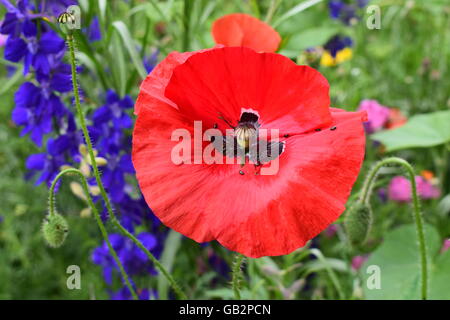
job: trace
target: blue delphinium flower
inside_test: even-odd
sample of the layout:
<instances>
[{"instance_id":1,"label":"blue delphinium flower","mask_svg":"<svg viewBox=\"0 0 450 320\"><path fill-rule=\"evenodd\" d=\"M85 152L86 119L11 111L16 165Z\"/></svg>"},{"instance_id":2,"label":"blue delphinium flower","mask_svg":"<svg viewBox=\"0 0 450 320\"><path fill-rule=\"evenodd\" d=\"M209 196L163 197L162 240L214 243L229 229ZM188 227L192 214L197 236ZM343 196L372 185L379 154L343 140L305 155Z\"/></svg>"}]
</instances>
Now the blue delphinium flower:
<instances>
[{"instance_id":1,"label":"blue delphinium flower","mask_svg":"<svg viewBox=\"0 0 450 320\"><path fill-rule=\"evenodd\" d=\"M330 16L334 19L336 19L340 17L341 11L345 5L343 1L339 0L330 0L328 4L330 12Z\"/></svg>"},{"instance_id":2,"label":"blue delphinium flower","mask_svg":"<svg viewBox=\"0 0 450 320\"><path fill-rule=\"evenodd\" d=\"M23 35L28 37L31 36L36 36L37 30L35 23L32 20L43 17L43 15L39 14L32 13L34 10L34 6L30 4L28 0L17 0L17 6L12 5L10 1L6 0L0 0L0 1L6 8L7 12L0 28L0 33L8 35L12 38L17 38Z\"/></svg>"},{"instance_id":3,"label":"blue delphinium flower","mask_svg":"<svg viewBox=\"0 0 450 320\"><path fill-rule=\"evenodd\" d=\"M100 29L100 26L98 17L95 16L92 20L90 25L87 31L88 35L88 38L90 42L100 41L102 37Z\"/></svg>"},{"instance_id":4,"label":"blue delphinium flower","mask_svg":"<svg viewBox=\"0 0 450 320\"><path fill-rule=\"evenodd\" d=\"M64 135L57 138L52 138L48 139L46 153L31 154L26 161L26 166L29 171L28 177L33 177L36 173L39 176L35 183L36 185L46 181L48 187L59 172L61 167L62 166L68 163L67 158L67 151L69 151L71 147L70 140Z\"/></svg>"},{"instance_id":5,"label":"blue delphinium flower","mask_svg":"<svg viewBox=\"0 0 450 320\"><path fill-rule=\"evenodd\" d=\"M126 110L133 107L134 103L130 96L126 96L122 99L112 90L108 90L106 94L106 104L95 110L93 117L93 123L95 127L108 126L112 126L118 129L127 129L132 127L132 122L131 117L127 114Z\"/></svg>"},{"instance_id":6,"label":"blue delphinium flower","mask_svg":"<svg viewBox=\"0 0 450 320\"><path fill-rule=\"evenodd\" d=\"M125 270L130 276L137 275L155 275L156 272L152 263L141 249L136 246L129 238L118 234L110 234L109 239L112 246L117 253L120 260ZM110 255L108 247L104 240L103 244L95 249L92 254L92 261L103 268L103 276L107 284L111 285L113 277L113 270L119 270L112 256ZM149 251L150 251L157 257L159 257L161 250L156 237L152 234L144 232L137 235L137 237Z\"/></svg>"},{"instance_id":7,"label":"blue delphinium flower","mask_svg":"<svg viewBox=\"0 0 450 320\"><path fill-rule=\"evenodd\" d=\"M39 8L40 11L43 12L50 14L56 17L60 15L61 13L66 12L67 8L72 5L76 5L78 1L74 0L47 0L45 1L41 1Z\"/></svg>"},{"instance_id":8,"label":"blue delphinium flower","mask_svg":"<svg viewBox=\"0 0 450 320\"><path fill-rule=\"evenodd\" d=\"M26 82L21 85L15 95L15 107L12 113L12 119L18 126L23 126L22 135L29 134L32 140L36 145L41 147L43 136L50 133L53 129L53 121L60 123L63 117L70 117L71 113L64 105L59 94L70 91L71 87L69 70L59 61L50 61L54 68L50 73L36 71L36 75L37 85L31 82Z\"/></svg>"},{"instance_id":9,"label":"blue delphinium flower","mask_svg":"<svg viewBox=\"0 0 450 320\"><path fill-rule=\"evenodd\" d=\"M330 15L333 19L337 19L341 20L344 24L349 25L356 21L360 19L358 13L358 9L364 8L367 4L369 0L354 0L350 1L336 0L330 0L328 4Z\"/></svg>"},{"instance_id":10,"label":"blue delphinium flower","mask_svg":"<svg viewBox=\"0 0 450 320\"><path fill-rule=\"evenodd\" d=\"M114 300L132 300L132 296L128 288L127 287L123 287L117 291L111 293L111 299ZM145 300L158 299L158 295L156 291L154 290L143 289L141 290L137 290L139 300Z\"/></svg>"},{"instance_id":11,"label":"blue delphinium flower","mask_svg":"<svg viewBox=\"0 0 450 320\"><path fill-rule=\"evenodd\" d=\"M6 42L4 54L5 59L16 63L24 59L24 74L28 73L31 65L36 70L43 73L50 73L52 65L57 60L54 55L61 57L65 49L65 41L52 31L48 31L41 35L39 40L35 36L27 38L16 38L9 36Z\"/></svg>"},{"instance_id":12,"label":"blue delphinium flower","mask_svg":"<svg viewBox=\"0 0 450 320\"><path fill-rule=\"evenodd\" d=\"M64 94L72 90L70 66L62 62L66 51L64 40L45 23L37 23L41 18L52 16L56 17L77 1L63 0L50 0L38 2L23 0L16 1L14 6L9 0L0 0L8 11L0 27L0 33L7 35L4 51L5 58L10 61L24 64L24 74L29 74L29 79L20 86L15 96L15 107L12 114L13 121L22 128L22 135L28 135L36 145L46 147L42 152L30 155L25 162L28 172L25 178L34 178L36 184L46 183L48 187L64 165L75 166L80 162L80 152L78 146L83 143L81 131L77 129L72 108L64 104ZM106 92L106 103L91 113L88 120L91 124L89 131L99 156L106 159L107 163L101 167L103 181L120 220L129 231L134 233L138 226L153 233L143 232L137 236L157 258L161 253L167 231L159 229L160 221L151 213L140 194L133 193L134 187L126 182L127 175L135 173L131 161L131 139L129 131L132 127L132 121L129 114L134 103L130 96L120 97L112 89ZM141 250L129 239L119 235L111 235L110 239L129 275L141 275L156 274L152 264ZM92 255L93 262L102 266L105 279L109 284L117 267L104 242ZM95 41L101 38L98 18L93 18L89 31L89 41ZM151 71L156 63L158 50L148 58L146 65L147 70ZM112 298L131 298L127 288L112 294ZM146 290L137 290L141 298L147 299L157 293ZM96 180L90 175L87 182L93 186ZM107 219L107 211L103 208L102 219ZM94 201L99 202L100 197L94 196Z\"/></svg>"},{"instance_id":13,"label":"blue delphinium flower","mask_svg":"<svg viewBox=\"0 0 450 320\"><path fill-rule=\"evenodd\" d=\"M159 50L155 50L152 54L144 59L144 65L147 72L148 73L150 73L155 67L158 61Z\"/></svg>"}]
</instances>

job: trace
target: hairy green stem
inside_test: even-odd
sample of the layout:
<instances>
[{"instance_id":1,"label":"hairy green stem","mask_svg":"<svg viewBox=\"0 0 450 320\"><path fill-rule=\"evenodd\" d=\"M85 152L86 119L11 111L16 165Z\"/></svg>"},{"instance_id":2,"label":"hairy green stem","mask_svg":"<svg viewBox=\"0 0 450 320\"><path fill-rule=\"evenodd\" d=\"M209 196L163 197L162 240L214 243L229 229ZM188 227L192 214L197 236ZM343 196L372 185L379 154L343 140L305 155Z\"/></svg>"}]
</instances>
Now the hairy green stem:
<instances>
[{"instance_id":1,"label":"hairy green stem","mask_svg":"<svg viewBox=\"0 0 450 320\"><path fill-rule=\"evenodd\" d=\"M242 254L238 253L236 253L234 261L232 267L232 287L236 301L241 299L240 290L240 284L241 272L242 272L241 268L243 261L244 263L245 258Z\"/></svg>"},{"instance_id":2,"label":"hairy green stem","mask_svg":"<svg viewBox=\"0 0 450 320\"><path fill-rule=\"evenodd\" d=\"M428 275L427 252L426 244L425 240L424 223L420 207L420 200L417 193L417 187L415 179L415 173L413 167L408 162L403 159L395 157L391 157L379 161L370 171L364 184L360 201L366 204L368 204L374 182L375 181L379 170L386 165L401 165L406 171L411 184L414 213L414 218L419 245L420 254L421 276L421 299L426 300L428 296Z\"/></svg>"},{"instance_id":3,"label":"hairy green stem","mask_svg":"<svg viewBox=\"0 0 450 320\"><path fill-rule=\"evenodd\" d=\"M70 61L72 73L72 80L76 109L86 144L91 164L96 181L99 188L101 196L104 202L111 220L114 225L126 236L132 240L138 247L142 249L147 256L163 274L171 285L176 294L182 299L186 299L186 296L170 274L167 271L164 267L144 245L132 234L121 225L114 212L109 198L102 182L95 156L91 139L87 129L86 122L83 111L81 107L78 87L75 58L75 47L73 34L69 33L67 37L70 54Z\"/></svg>"},{"instance_id":4,"label":"hairy green stem","mask_svg":"<svg viewBox=\"0 0 450 320\"><path fill-rule=\"evenodd\" d=\"M100 230L109 250L115 261L125 282L125 283L134 299L138 299L138 296L135 291L129 280L128 274L126 272L120 260L109 239L107 231L98 211L89 192L88 185L86 179L80 170L73 168L69 168L60 172L54 179L50 188L49 193L49 214L51 215L55 214L55 192L54 192L57 182L66 174L76 174L80 178L83 190L87 199L87 201L94 215Z\"/></svg>"}]
</instances>

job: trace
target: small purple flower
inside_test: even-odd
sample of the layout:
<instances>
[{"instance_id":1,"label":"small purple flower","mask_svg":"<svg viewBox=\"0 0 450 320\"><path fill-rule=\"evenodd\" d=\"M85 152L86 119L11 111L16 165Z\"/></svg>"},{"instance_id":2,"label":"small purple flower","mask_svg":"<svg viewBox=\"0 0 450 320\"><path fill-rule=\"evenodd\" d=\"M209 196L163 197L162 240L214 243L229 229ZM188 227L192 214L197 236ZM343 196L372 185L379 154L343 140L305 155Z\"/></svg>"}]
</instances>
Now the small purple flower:
<instances>
[{"instance_id":1,"label":"small purple flower","mask_svg":"<svg viewBox=\"0 0 450 320\"><path fill-rule=\"evenodd\" d=\"M345 5L341 0L332 0L330 1L329 1L328 5L330 12L330 16L334 19L336 19L340 17L341 11Z\"/></svg>"},{"instance_id":2,"label":"small purple flower","mask_svg":"<svg viewBox=\"0 0 450 320\"><path fill-rule=\"evenodd\" d=\"M441 253L443 253L450 249L450 237L449 239L445 239L443 243L442 250L441 248Z\"/></svg>"},{"instance_id":3,"label":"small purple flower","mask_svg":"<svg viewBox=\"0 0 450 320\"><path fill-rule=\"evenodd\" d=\"M441 193L439 188L438 188L432 183L421 176L416 176L416 180L418 192L419 194L422 199L434 199L439 198Z\"/></svg>"},{"instance_id":4,"label":"small purple flower","mask_svg":"<svg viewBox=\"0 0 450 320\"><path fill-rule=\"evenodd\" d=\"M388 191L389 199L399 202L410 202L412 198L411 191L411 185L410 180L402 176L395 176L391 181L388 187ZM440 190L430 182L421 176L416 176L415 178L417 186L418 195L423 199L429 199L438 198L440 195Z\"/></svg>"},{"instance_id":5,"label":"small purple flower","mask_svg":"<svg viewBox=\"0 0 450 320\"><path fill-rule=\"evenodd\" d=\"M8 37L2 34L0 34L0 47L6 46L5 45Z\"/></svg>"},{"instance_id":6,"label":"small purple flower","mask_svg":"<svg viewBox=\"0 0 450 320\"><path fill-rule=\"evenodd\" d=\"M377 192L377 194L382 203L386 203L388 200L388 192L386 188L380 188Z\"/></svg>"},{"instance_id":7,"label":"small purple flower","mask_svg":"<svg viewBox=\"0 0 450 320\"><path fill-rule=\"evenodd\" d=\"M352 269L356 271L360 269L365 262L367 261L368 257L369 256L365 256L357 255L358 256L354 256L352 259L351 265Z\"/></svg>"},{"instance_id":8,"label":"small purple flower","mask_svg":"<svg viewBox=\"0 0 450 320\"><path fill-rule=\"evenodd\" d=\"M357 5L359 8L363 8L368 4L369 0L356 0Z\"/></svg>"},{"instance_id":9,"label":"small purple flower","mask_svg":"<svg viewBox=\"0 0 450 320\"><path fill-rule=\"evenodd\" d=\"M361 111L366 111L368 115L368 121L364 123L366 131L370 134L375 132L381 130L388 121L390 112L388 107L385 107L377 102L379 101L366 99L361 101L358 110Z\"/></svg>"},{"instance_id":10,"label":"small purple flower","mask_svg":"<svg viewBox=\"0 0 450 320\"><path fill-rule=\"evenodd\" d=\"M207 250L208 254L208 262L212 270L214 270L217 274L223 276L221 277L229 278L230 274L230 268L227 262L218 255L211 248L207 248L210 250Z\"/></svg>"},{"instance_id":11,"label":"small purple flower","mask_svg":"<svg viewBox=\"0 0 450 320\"><path fill-rule=\"evenodd\" d=\"M100 27L99 21L98 17L94 17L92 20L90 25L87 31L89 41L93 42L101 40L102 37Z\"/></svg>"},{"instance_id":12,"label":"small purple flower","mask_svg":"<svg viewBox=\"0 0 450 320\"><path fill-rule=\"evenodd\" d=\"M324 234L327 238L332 238L336 234L338 230L338 226L336 224L332 224L325 229Z\"/></svg>"},{"instance_id":13,"label":"small purple flower","mask_svg":"<svg viewBox=\"0 0 450 320\"><path fill-rule=\"evenodd\" d=\"M144 65L146 69L147 73L149 73L153 70L157 63L158 59L159 50L155 50L149 57L144 59Z\"/></svg>"},{"instance_id":14,"label":"small purple flower","mask_svg":"<svg viewBox=\"0 0 450 320\"><path fill-rule=\"evenodd\" d=\"M355 21L359 20L358 9L364 8L367 4L369 0L357 0L350 3L340 0L330 0L328 4L329 11L331 18L341 20L344 24L349 25Z\"/></svg>"}]
</instances>

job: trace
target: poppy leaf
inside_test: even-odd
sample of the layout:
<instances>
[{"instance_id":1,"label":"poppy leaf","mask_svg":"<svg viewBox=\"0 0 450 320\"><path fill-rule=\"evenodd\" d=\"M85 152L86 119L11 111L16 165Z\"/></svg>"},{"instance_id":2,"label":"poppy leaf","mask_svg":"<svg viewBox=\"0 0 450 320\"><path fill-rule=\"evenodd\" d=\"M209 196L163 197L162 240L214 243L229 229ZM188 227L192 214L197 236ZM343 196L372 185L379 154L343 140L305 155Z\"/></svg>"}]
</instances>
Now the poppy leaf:
<instances>
[{"instance_id":1,"label":"poppy leaf","mask_svg":"<svg viewBox=\"0 0 450 320\"><path fill-rule=\"evenodd\" d=\"M421 273L419 252L415 226L413 225L406 225L395 229L386 235L384 241L371 255L361 269L363 280L362 284L366 299L376 300L391 299L420 299L420 283ZM429 225L425 225L425 234L428 252L429 277L432 279L436 276L433 258L437 253L440 247L439 235L435 228ZM443 297L438 297L439 293L430 284L429 289L429 296L436 298L443 299ZM372 266L378 267L380 288L370 285L375 283L374 279L377 275Z\"/></svg>"},{"instance_id":2,"label":"poppy leaf","mask_svg":"<svg viewBox=\"0 0 450 320\"><path fill-rule=\"evenodd\" d=\"M446 143L450 141L450 130L447 129L450 122L450 111L439 111L431 113L418 115L411 117L407 123L399 128L377 132L371 136L373 140L379 141L385 145L387 152L411 148L418 148L431 147Z\"/></svg>"},{"instance_id":3,"label":"poppy leaf","mask_svg":"<svg viewBox=\"0 0 450 320\"><path fill-rule=\"evenodd\" d=\"M430 299L437 300L446 300L450 299L450 292L448 289L448 285L450 282L450 275L449 271L450 261L450 250L448 250L438 256L435 263L431 276L430 287Z\"/></svg>"}]
</instances>

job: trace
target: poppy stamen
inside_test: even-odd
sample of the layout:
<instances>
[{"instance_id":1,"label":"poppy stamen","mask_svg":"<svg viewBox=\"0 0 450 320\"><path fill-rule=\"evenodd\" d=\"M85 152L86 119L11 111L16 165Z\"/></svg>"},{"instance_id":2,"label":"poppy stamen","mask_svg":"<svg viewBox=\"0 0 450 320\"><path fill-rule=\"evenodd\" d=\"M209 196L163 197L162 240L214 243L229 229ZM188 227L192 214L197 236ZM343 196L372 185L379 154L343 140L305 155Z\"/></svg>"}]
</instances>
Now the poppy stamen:
<instances>
[{"instance_id":1,"label":"poppy stamen","mask_svg":"<svg viewBox=\"0 0 450 320\"><path fill-rule=\"evenodd\" d=\"M225 119L221 114L218 118L224 121L230 128L234 129L237 127L233 126L227 119Z\"/></svg>"}]
</instances>

